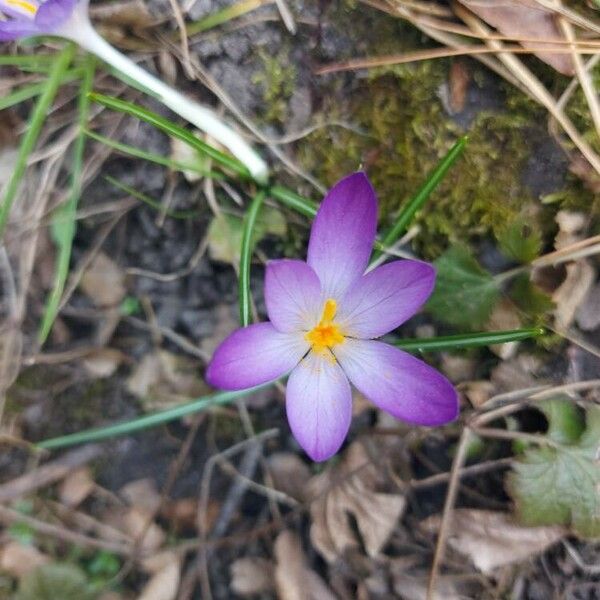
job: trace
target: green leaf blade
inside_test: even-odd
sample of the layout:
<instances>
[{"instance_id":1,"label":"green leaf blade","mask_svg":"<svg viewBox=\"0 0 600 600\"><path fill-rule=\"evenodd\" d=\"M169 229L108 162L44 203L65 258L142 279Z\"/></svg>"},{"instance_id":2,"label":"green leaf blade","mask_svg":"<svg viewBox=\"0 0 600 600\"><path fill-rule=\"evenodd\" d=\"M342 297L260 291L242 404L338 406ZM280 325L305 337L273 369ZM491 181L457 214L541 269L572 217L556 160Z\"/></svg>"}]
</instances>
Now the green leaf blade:
<instances>
[{"instance_id":1,"label":"green leaf blade","mask_svg":"<svg viewBox=\"0 0 600 600\"><path fill-rule=\"evenodd\" d=\"M437 270L437 276L435 289L426 307L437 319L448 324L471 329L482 326L487 322L500 295L500 289L492 275L482 268L465 246L458 245L451 248L433 263Z\"/></svg>"}]
</instances>

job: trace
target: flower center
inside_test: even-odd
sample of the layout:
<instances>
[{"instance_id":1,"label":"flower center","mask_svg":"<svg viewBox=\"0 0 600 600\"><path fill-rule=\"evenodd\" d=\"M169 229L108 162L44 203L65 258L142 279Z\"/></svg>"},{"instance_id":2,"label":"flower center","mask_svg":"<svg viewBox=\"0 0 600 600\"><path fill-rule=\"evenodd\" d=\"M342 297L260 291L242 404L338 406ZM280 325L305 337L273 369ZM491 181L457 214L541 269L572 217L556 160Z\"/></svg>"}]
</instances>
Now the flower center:
<instances>
[{"instance_id":1,"label":"flower center","mask_svg":"<svg viewBox=\"0 0 600 600\"><path fill-rule=\"evenodd\" d=\"M6 4L10 7L17 8L15 9L20 9L31 15L35 15L37 13L38 7L37 5L33 3L26 0L4 0Z\"/></svg>"},{"instance_id":2,"label":"flower center","mask_svg":"<svg viewBox=\"0 0 600 600\"><path fill-rule=\"evenodd\" d=\"M323 352L332 347L345 341L345 339L338 326L333 322L337 309L337 305L336 301L332 299L328 299L325 303L321 319L317 326L315 327L305 335L305 339L310 343L314 352Z\"/></svg>"}]
</instances>

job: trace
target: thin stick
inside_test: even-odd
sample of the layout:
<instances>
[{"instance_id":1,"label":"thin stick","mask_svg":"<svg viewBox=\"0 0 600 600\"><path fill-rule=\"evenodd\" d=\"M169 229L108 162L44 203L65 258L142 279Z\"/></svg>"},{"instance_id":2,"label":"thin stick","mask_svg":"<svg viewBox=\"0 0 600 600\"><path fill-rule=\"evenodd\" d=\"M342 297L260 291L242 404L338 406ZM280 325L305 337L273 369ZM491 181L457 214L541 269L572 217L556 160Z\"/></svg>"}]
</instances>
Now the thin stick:
<instances>
[{"instance_id":1,"label":"thin stick","mask_svg":"<svg viewBox=\"0 0 600 600\"><path fill-rule=\"evenodd\" d=\"M462 433L452 466L450 474L450 479L448 489L446 496L440 528L437 540L427 589L426 600L434 600L438 574L445 548L449 532L451 516L456 500L459 488L460 472L467 457L467 450L472 437L472 431L466 426Z\"/></svg>"}]
</instances>

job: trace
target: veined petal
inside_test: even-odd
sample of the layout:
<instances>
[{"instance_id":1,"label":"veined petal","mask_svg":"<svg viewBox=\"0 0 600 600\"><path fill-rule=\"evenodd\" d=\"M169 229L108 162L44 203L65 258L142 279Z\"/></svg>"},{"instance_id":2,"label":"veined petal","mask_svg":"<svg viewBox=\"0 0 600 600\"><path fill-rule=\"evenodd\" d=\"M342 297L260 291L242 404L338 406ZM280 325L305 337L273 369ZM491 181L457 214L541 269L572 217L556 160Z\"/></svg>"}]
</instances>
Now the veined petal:
<instances>
[{"instance_id":1,"label":"veined petal","mask_svg":"<svg viewBox=\"0 0 600 600\"><path fill-rule=\"evenodd\" d=\"M72 14L77 4L77 0L46 0L39 8L35 17L35 23L40 29L48 32L52 32L56 28L66 21Z\"/></svg>"},{"instance_id":2,"label":"veined petal","mask_svg":"<svg viewBox=\"0 0 600 600\"><path fill-rule=\"evenodd\" d=\"M361 338L377 338L396 328L416 313L432 293L435 282L435 270L430 264L412 260L400 260L383 265L362 277L352 285L340 301L336 321L345 335Z\"/></svg>"},{"instance_id":3,"label":"veined petal","mask_svg":"<svg viewBox=\"0 0 600 600\"><path fill-rule=\"evenodd\" d=\"M377 221L377 202L375 193L365 174L360 172L342 179L331 189L321 204L313 223L309 242L307 262L319 276L325 297L340 298L350 285L364 273L370 256L375 238Z\"/></svg>"},{"instance_id":4,"label":"veined petal","mask_svg":"<svg viewBox=\"0 0 600 600\"><path fill-rule=\"evenodd\" d=\"M410 423L429 426L440 425L456 419L458 412L458 400L456 391L450 382L440 373L422 361L385 343L369 340L358 340L346 339L345 343L335 347L335 354L348 378L359 391L380 408L397 418Z\"/></svg>"},{"instance_id":5,"label":"veined petal","mask_svg":"<svg viewBox=\"0 0 600 600\"><path fill-rule=\"evenodd\" d=\"M304 261L283 259L271 261L267 264L265 280L265 297L268 315L275 328L282 332L305 331L310 329L316 325L319 319L321 307L321 285L318 277L312 268Z\"/></svg>"},{"instance_id":6,"label":"veined petal","mask_svg":"<svg viewBox=\"0 0 600 600\"><path fill-rule=\"evenodd\" d=\"M347 378L332 356L311 352L292 372L288 380L286 394L286 411L291 430L298 443L314 461L324 461L337 452L342 444L348 432L352 416L352 402L351 389Z\"/></svg>"},{"instance_id":7,"label":"veined petal","mask_svg":"<svg viewBox=\"0 0 600 600\"><path fill-rule=\"evenodd\" d=\"M24 37L39 34L39 31L32 21L19 18L17 19L10 19L6 21L0 21L0 41L12 41Z\"/></svg>"},{"instance_id":8,"label":"veined petal","mask_svg":"<svg viewBox=\"0 0 600 600\"><path fill-rule=\"evenodd\" d=\"M229 390L237 390L251 387L274 380L291 370L308 350L309 346L301 334L280 333L270 322L251 325L237 330L224 340L216 350L205 374L206 381L214 387Z\"/></svg>"}]
</instances>

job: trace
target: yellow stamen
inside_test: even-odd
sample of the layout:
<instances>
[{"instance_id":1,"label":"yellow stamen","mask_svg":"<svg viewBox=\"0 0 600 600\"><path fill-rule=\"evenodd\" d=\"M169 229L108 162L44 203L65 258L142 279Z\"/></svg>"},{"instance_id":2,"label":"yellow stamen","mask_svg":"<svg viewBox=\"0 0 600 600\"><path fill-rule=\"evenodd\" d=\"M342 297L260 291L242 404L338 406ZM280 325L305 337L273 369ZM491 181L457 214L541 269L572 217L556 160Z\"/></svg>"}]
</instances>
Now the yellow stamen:
<instances>
[{"instance_id":1,"label":"yellow stamen","mask_svg":"<svg viewBox=\"0 0 600 600\"><path fill-rule=\"evenodd\" d=\"M328 299L325 303L321 319L317 326L315 327L305 335L305 339L310 343L313 351L318 353L322 353L336 345L344 342L345 339L339 328L333 321L337 311L337 305L336 301L332 299Z\"/></svg>"},{"instance_id":2,"label":"yellow stamen","mask_svg":"<svg viewBox=\"0 0 600 600\"><path fill-rule=\"evenodd\" d=\"M4 0L7 4L21 9L33 15L37 13L38 8L36 5L26 1L27 0Z\"/></svg>"}]
</instances>

